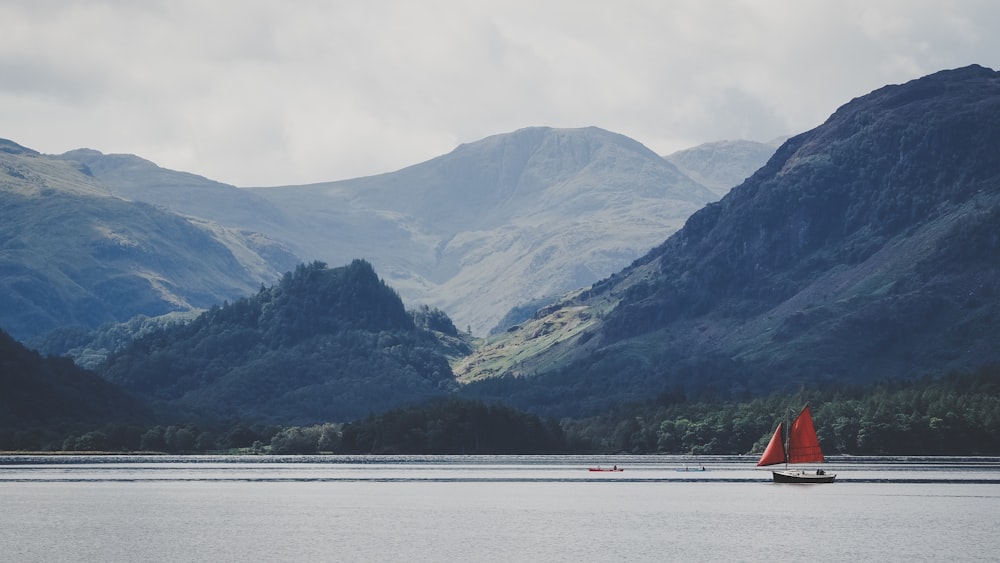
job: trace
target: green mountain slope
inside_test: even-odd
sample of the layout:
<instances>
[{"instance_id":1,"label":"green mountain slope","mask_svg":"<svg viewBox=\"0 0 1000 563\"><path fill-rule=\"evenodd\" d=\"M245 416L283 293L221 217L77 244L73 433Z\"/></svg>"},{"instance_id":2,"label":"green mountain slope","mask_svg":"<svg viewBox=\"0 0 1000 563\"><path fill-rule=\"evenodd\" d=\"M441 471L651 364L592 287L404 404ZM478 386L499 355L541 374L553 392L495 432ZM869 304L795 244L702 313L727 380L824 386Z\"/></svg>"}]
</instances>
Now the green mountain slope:
<instances>
[{"instance_id":1,"label":"green mountain slope","mask_svg":"<svg viewBox=\"0 0 1000 563\"><path fill-rule=\"evenodd\" d=\"M456 385L446 357L448 350L431 331L418 328L395 292L379 279L368 262L356 261L347 266L331 269L320 263L299 267L272 287L260 290L256 295L213 308L189 323L167 327L143 337L108 358L98 370L105 378L154 403L169 416L188 418L193 416L290 424L349 420L413 401L441 395Z\"/></svg>"},{"instance_id":2,"label":"green mountain slope","mask_svg":"<svg viewBox=\"0 0 1000 563\"><path fill-rule=\"evenodd\" d=\"M96 326L104 322L124 321L138 314L151 315L208 307L223 300L252 293L262 282L271 282L297 261L285 250L265 237L186 218L156 207L116 197L80 163L43 155L7 141L0 142L0 325L21 340L67 325Z\"/></svg>"},{"instance_id":3,"label":"green mountain slope","mask_svg":"<svg viewBox=\"0 0 1000 563\"><path fill-rule=\"evenodd\" d=\"M766 165L721 200L694 214L679 232L625 270L537 314L519 330L506 333L456 367L460 380L486 380L474 387L482 396L512 396L520 406L560 413L600 408L624 399L643 399L677 386L696 393L729 394L757 393L818 382L846 383L966 370L1000 360L1000 240L995 232L1000 216L1000 75L974 65L878 90L842 106L824 125L787 141Z\"/></svg>"}]
</instances>

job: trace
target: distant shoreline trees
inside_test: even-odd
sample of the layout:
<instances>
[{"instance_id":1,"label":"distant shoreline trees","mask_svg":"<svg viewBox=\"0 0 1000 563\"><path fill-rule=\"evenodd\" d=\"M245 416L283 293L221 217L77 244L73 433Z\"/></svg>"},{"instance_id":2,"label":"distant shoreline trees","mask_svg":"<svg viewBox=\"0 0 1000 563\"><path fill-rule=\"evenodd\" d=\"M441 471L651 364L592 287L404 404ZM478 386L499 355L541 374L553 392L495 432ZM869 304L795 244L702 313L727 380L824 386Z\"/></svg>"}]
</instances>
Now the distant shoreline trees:
<instances>
[{"instance_id":1,"label":"distant shoreline trees","mask_svg":"<svg viewBox=\"0 0 1000 563\"><path fill-rule=\"evenodd\" d=\"M867 388L818 390L728 402L690 402L680 393L667 393L648 403L624 405L602 415L586 419L548 420L506 406L459 399L448 399L396 409L348 423L329 423L306 426L283 426L209 422L168 425L112 423L85 432L43 428L0 428L0 451L78 451L191 453L350 454L553 454L571 453L690 454L698 455L745 454L760 451L778 421L788 410L810 402L821 442L827 455L1000 455L1000 366L988 366L969 374L953 374L940 379L885 383Z\"/></svg>"}]
</instances>

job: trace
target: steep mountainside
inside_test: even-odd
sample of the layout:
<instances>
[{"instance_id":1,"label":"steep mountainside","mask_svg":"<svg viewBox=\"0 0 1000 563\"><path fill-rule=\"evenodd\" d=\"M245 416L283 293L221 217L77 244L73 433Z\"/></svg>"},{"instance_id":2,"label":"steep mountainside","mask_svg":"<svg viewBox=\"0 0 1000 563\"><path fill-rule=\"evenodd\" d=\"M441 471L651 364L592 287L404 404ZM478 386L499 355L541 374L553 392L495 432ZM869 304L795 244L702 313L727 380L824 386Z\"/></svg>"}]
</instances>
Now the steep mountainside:
<instances>
[{"instance_id":1,"label":"steep mountainside","mask_svg":"<svg viewBox=\"0 0 1000 563\"><path fill-rule=\"evenodd\" d=\"M386 279L409 302L426 303L444 309L461 326L483 334L513 307L540 298L551 297L591 283L630 263L679 227L690 214L717 196L677 171L675 167L636 141L596 128L574 129L529 128L463 145L446 155L389 174L325 184L253 190L297 223L280 236L295 243L300 255L340 264L359 256L371 260Z\"/></svg>"},{"instance_id":2,"label":"steep mountainside","mask_svg":"<svg viewBox=\"0 0 1000 563\"><path fill-rule=\"evenodd\" d=\"M644 398L675 388L701 393L753 393L822 381L840 384L968 370L1000 360L1000 235L1000 73L972 65L881 89L844 105L820 127L788 140L765 166L719 201L694 214L680 231L626 269L537 314L533 320L493 341L455 369L461 380L485 379L472 389L483 396L514 396L516 404L550 412L599 408L623 399Z\"/></svg>"},{"instance_id":3,"label":"steep mountainside","mask_svg":"<svg viewBox=\"0 0 1000 563\"><path fill-rule=\"evenodd\" d=\"M21 340L66 325L95 326L103 322L124 321L137 314L155 315L172 311L206 307L256 290L262 282L271 282L298 261L291 254L266 237L176 215L153 206L116 197L80 163L43 155L8 141L0 141L0 326Z\"/></svg>"},{"instance_id":4,"label":"steep mountainside","mask_svg":"<svg viewBox=\"0 0 1000 563\"><path fill-rule=\"evenodd\" d=\"M766 163L785 139L766 143L744 140L711 142L673 153L664 157L669 162L673 164L683 173L692 179L707 187L720 197L726 195L731 188L741 183Z\"/></svg>"},{"instance_id":5,"label":"steep mountainside","mask_svg":"<svg viewBox=\"0 0 1000 563\"><path fill-rule=\"evenodd\" d=\"M396 293L377 277L369 262L355 261L348 266L330 269L318 262L285 275L279 284L221 307L214 307L191 322L157 329L110 356L105 363L95 369L108 380L151 402L167 416L189 419L194 417L288 424L345 421L421 399L443 395L457 385L446 357L452 350L441 343L447 338L422 327L454 333L450 320L426 310L419 327Z\"/></svg>"}]
</instances>

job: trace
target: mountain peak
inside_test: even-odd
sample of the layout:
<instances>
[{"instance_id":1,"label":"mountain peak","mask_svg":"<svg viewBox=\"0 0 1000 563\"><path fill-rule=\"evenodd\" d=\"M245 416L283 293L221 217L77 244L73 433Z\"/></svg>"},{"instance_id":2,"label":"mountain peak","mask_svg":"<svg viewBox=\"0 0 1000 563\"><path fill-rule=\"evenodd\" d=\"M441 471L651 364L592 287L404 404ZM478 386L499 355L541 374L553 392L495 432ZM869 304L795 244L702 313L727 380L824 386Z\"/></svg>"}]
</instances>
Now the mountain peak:
<instances>
[{"instance_id":1,"label":"mountain peak","mask_svg":"<svg viewBox=\"0 0 1000 563\"><path fill-rule=\"evenodd\" d=\"M80 148L63 153L57 158L78 162L86 166L96 174L115 174L120 175L128 173L155 173L194 176L188 173L176 172L163 169L151 161L135 155L118 153L110 154L105 154L97 150L86 148Z\"/></svg>"},{"instance_id":2,"label":"mountain peak","mask_svg":"<svg viewBox=\"0 0 1000 563\"><path fill-rule=\"evenodd\" d=\"M765 143L747 140L725 140L707 143L673 153L663 158L675 165L681 172L710 189L721 197L756 171L773 155L779 144Z\"/></svg>"},{"instance_id":3,"label":"mountain peak","mask_svg":"<svg viewBox=\"0 0 1000 563\"><path fill-rule=\"evenodd\" d=\"M208 415L229 418L264 419L282 424L352 420L376 409L383 410L410 400L440 396L454 386L454 378L443 353L445 349L431 333L417 327L395 292L380 280L369 263L357 259L344 267L330 268L320 262L299 265L294 272L286 273L280 282L253 295L210 309L187 324L170 326L144 336L111 355L101 369L105 378L172 411L188 409Z\"/></svg>"},{"instance_id":4,"label":"mountain peak","mask_svg":"<svg viewBox=\"0 0 1000 563\"><path fill-rule=\"evenodd\" d=\"M409 302L432 305L446 311L461 326L471 326L476 333L485 334L514 307L539 298L547 298L590 284L627 264L671 234L692 212L718 197L639 142L596 127L565 129L531 127L464 144L448 154L387 174L318 185L255 190L286 215L297 217L292 237L303 242L301 255L339 263L356 256L371 257L385 277Z\"/></svg>"},{"instance_id":5,"label":"mountain peak","mask_svg":"<svg viewBox=\"0 0 1000 563\"><path fill-rule=\"evenodd\" d=\"M460 145L450 155L462 154L471 151L482 153L489 153L495 151L504 151L511 156L520 156L523 160L514 161L518 164L528 165L532 158L543 158L547 160L555 156L568 159L565 167L586 166L593 162L593 156L601 150L627 151L654 157L654 152L634 139L593 126L578 128L556 128L539 126L524 128L508 133L493 135L477 141Z\"/></svg>"},{"instance_id":6,"label":"mountain peak","mask_svg":"<svg viewBox=\"0 0 1000 563\"><path fill-rule=\"evenodd\" d=\"M581 401L599 401L612 377L622 396L637 396L654 381L662 387L758 393L823 381L840 384L944 374L952 370L968 370L1000 361L994 335L1000 330L1000 266L1000 240L996 235L1000 211L1000 74L982 67L970 66L875 90L840 107L823 125L785 141L767 164L717 202L693 214L682 229L626 269L539 313L526 330L507 334L491 348L498 357L474 354L457 374L465 380L484 376L475 370L492 369L489 376L538 374L538 386L566 384ZM542 348L535 342L541 334L555 344Z\"/></svg>"},{"instance_id":7,"label":"mountain peak","mask_svg":"<svg viewBox=\"0 0 1000 563\"><path fill-rule=\"evenodd\" d=\"M884 86L866 95L854 99L837 109L823 125L804 135L810 139L805 147L847 134L863 134L876 117L880 122L906 123L915 128L921 126L917 119L946 119L948 114L969 115L982 105L992 103L1000 89L1000 73L979 65L971 65L965 67L941 71L900 84Z\"/></svg>"}]
</instances>

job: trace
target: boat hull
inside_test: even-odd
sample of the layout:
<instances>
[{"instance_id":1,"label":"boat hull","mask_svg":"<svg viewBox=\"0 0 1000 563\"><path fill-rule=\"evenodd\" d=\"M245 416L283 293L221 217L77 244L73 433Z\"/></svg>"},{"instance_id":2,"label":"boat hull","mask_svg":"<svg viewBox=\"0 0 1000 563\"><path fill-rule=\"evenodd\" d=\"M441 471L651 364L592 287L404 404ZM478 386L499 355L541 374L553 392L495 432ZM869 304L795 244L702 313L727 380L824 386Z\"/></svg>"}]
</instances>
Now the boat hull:
<instances>
[{"instance_id":1,"label":"boat hull","mask_svg":"<svg viewBox=\"0 0 1000 563\"><path fill-rule=\"evenodd\" d=\"M837 475L828 473L808 472L801 470L774 470L772 473L774 482L779 483L833 483Z\"/></svg>"},{"instance_id":2,"label":"boat hull","mask_svg":"<svg viewBox=\"0 0 1000 563\"><path fill-rule=\"evenodd\" d=\"M592 468L588 468L588 471L593 472L620 472L624 471L624 470L620 468L614 469Z\"/></svg>"}]
</instances>

